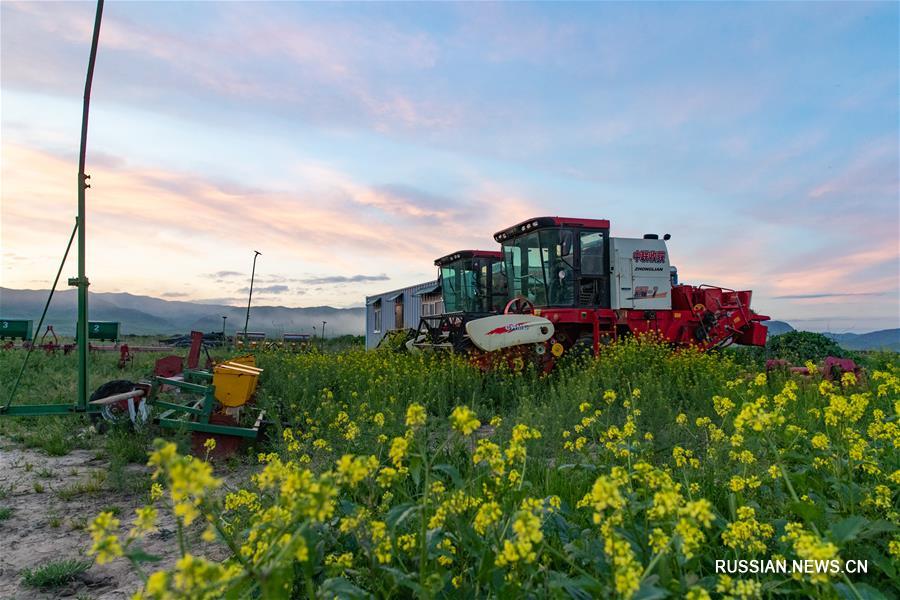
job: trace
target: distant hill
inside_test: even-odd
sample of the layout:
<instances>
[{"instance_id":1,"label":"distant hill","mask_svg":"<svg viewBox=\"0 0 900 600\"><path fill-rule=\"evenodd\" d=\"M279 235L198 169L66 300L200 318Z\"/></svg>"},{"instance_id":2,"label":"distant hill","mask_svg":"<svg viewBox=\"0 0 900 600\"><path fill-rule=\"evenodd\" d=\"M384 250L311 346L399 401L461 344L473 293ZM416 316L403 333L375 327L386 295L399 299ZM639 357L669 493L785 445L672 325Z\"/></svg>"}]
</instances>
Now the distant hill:
<instances>
[{"instance_id":1,"label":"distant hill","mask_svg":"<svg viewBox=\"0 0 900 600\"><path fill-rule=\"evenodd\" d=\"M227 316L227 331L231 333L243 327L246 308L213 304L203 304L122 293L89 293L90 320L121 322L123 334L152 335L164 335L199 330L207 332L222 331L222 315ZM322 321L327 321L326 332L329 336L346 334L359 335L364 334L365 308L340 309L327 306L296 308L273 306L252 306L249 327L250 331L264 331L271 337L279 336L283 333L312 333L314 325L320 331ZM48 294L48 290L17 290L0 287L0 317L11 319L32 319L36 326ZM848 350L871 350L886 349L900 352L900 329L888 329L863 334L847 333L824 333ZM61 335L73 335L77 311L77 290L63 289L55 293L46 321ZM794 327L784 321L766 321L769 337L793 331Z\"/></svg>"},{"instance_id":2,"label":"distant hill","mask_svg":"<svg viewBox=\"0 0 900 600\"><path fill-rule=\"evenodd\" d=\"M896 352L900 352L900 329L888 329L863 334L849 333L825 333L826 336L834 340L842 347L848 350L891 350Z\"/></svg>"},{"instance_id":3,"label":"distant hill","mask_svg":"<svg viewBox=\"0 0 900 600\"><path fill-rule=\"evenodd\" d=\"M791 325L785 322L779 321L767 321L763 323L768 327L768 337L772 337L778 335L790 332L795 330Z\"/></svg>"},{"instance_id":4,"label":"distant hill","mask_svg":"<svg viewBox=\"0 0 900 600\"><path fill-rule=\"evenodd\" d=\"M124 293L89 293L90 320L120 321L122 334L163 335L199 330L209 332L222 330L222 315L229 317L226 324L229 334L243 327L246 308L222 305L174 301ZM312 333L314 325L320 331L322 321L327 321L326 334L330 337L336 335L363 335L364 329L365 309L361 308L340 309L327 306L298 308L271 306L252 306L249 331L264 331L272 337L285 333ZM36 327L48 295L48 290L17 290L0 287L0 316L9 319L32 319ZM66 289L55 292L45 323L53 325L56 332L62 335L73 335L77 316L77 290Z\"/></svg>"}]
</instances>

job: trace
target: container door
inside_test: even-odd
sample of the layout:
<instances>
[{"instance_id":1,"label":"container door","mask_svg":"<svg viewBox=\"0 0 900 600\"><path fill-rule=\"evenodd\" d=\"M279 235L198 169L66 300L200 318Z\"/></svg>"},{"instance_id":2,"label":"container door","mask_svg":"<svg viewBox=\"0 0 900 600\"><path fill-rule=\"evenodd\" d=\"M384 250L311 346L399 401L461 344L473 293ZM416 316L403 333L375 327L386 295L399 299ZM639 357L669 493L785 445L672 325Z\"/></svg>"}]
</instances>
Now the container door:
<instances>
[{"instance_id":1,"label":"container door","mask_svg":"<svg viewBox=\"0 0 900 600\"><path fill-rule=\"evenodd\" d=\"M614 308L634 308L633 285L633 261L631 257L627 255L622 255L616 252L616 273L615 277L618 300L618 304Z\"/></svg>"}]
</instances>

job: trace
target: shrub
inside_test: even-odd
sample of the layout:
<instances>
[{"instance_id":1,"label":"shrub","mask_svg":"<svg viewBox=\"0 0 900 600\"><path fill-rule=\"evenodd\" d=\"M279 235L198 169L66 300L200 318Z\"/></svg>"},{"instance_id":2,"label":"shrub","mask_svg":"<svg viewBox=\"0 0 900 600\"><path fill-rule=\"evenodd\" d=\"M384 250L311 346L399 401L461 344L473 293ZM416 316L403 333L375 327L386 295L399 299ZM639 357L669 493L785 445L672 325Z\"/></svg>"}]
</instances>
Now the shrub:
<instances>
[{"instance_id":1,"label":"shrub","mask_svg":"<svg viewBox=\"0 0 900 600\"><path fill-rule=\"evenodd\" d=\"M819 333L800 331L793 331L771 338L767 344L767 350L771 358L783 359L797 364L801 364L808 360L819 362L829 356L844 357L846 353L835 341Z\"/></svg>"}]
</instances>

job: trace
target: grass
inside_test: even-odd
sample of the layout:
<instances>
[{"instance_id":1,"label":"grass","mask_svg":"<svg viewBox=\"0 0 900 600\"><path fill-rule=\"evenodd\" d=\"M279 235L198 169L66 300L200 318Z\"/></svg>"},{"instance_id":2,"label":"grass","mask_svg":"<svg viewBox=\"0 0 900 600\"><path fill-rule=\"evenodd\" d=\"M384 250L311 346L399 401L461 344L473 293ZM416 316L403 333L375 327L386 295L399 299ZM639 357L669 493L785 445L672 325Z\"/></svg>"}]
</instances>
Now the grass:
<instances>
[{"instance_id":1,"label":"grass","mask_svg":"<svg viewBox=\"0 0 900 600\"><path fill-rule=\"evenodd\" d=\"M7 520L13 515L14 509L10 507L0 507L0 522Z\"/></svg>"},{"instance_id":2,"label":"grass","mask_svg":"<svg viewBox=\"0 0 900 600\"><path fill-rule=\"evenodd\" d=\"M81 495L99 493L105 489L105 483L107 479L107 474L105 471L95 470L85 479L74 483L57 491L57 495L64 501L70 501Z\"/></svg>"},{"instance_id":3,"label":"grass","mask_svg":"<svg viewBox=\"0 0 900 600\"><path fill-rule=\"evenodd\" d=\"M90 419L82 415L37 417L0 417L0 434L28 448L40 449L52 456L63 456L78 448L90 449L104 446L107 439L92 432ZM14 404L69 404L75 401L77 390L76 368L77 364L76 352L65 355L61 352L50 354L36 352L31 355L29 365L22 378ZM122 369L118 368L118 352L94 352L90 357L89 391L108 381L118 379L140 380L152 372L154 363L163 353L137 353L134 361ZM0 402L6 403L25 355L25 351L4 351L0 366ZM174 353L186 356L186 349L174 349Z\"/></svg>"},{"instance_id":4,"label":"grass","mask_svg":"<svg viewBox=\"0 0 900 600\"><path fill-rule=\"evenodd\" d=\"M137 474L127 469L130 464L146 464L146 455L153 429L148 426L136 432L128 423L112 427L106 434L106 447L101 457L109 460L107 483L110 489L120 492L131 492L146 489L149 485L146 480L148 476L141 474Z\"/></svg>"},{"instance_id":5,"label":"grass","mask_svg":"<svg viewBox=\"0 0 900 600\"><path fill-rule=\"evenodd\" d=\"M33 588L46 589L59 588L74 580L81 574L88 570L91 565L91 561L76 559L66 559L58 561L52 561L34 569L25 569L22 573L22 580L25 585Z\"/></svg>"}]
</instances>

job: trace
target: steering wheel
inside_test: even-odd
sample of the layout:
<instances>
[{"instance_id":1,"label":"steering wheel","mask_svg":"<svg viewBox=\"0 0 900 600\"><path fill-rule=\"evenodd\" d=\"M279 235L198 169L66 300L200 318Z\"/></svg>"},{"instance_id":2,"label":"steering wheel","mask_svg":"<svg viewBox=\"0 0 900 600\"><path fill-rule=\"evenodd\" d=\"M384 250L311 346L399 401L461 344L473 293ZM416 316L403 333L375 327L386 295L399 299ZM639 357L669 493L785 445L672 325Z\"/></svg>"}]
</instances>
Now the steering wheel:
<instances>
[{"instance_id":1,"label":"steering wheel","mask_svg":"<svg viewBox=\"0 0 900 600\"><path fill-rule=\"evenodd\" d=\"M504 308L504 314L534 314L534 303L524 296L517 296L509 301Z\"/></svg>"}]
</instances>

